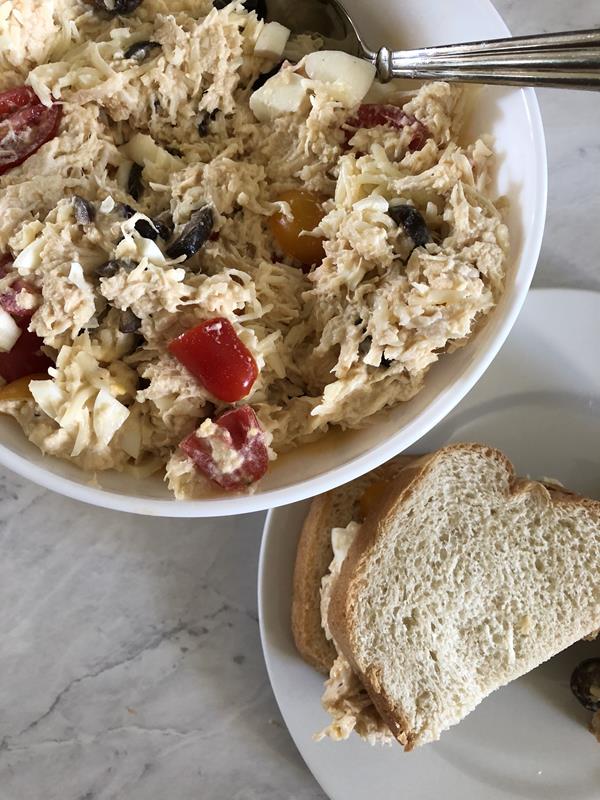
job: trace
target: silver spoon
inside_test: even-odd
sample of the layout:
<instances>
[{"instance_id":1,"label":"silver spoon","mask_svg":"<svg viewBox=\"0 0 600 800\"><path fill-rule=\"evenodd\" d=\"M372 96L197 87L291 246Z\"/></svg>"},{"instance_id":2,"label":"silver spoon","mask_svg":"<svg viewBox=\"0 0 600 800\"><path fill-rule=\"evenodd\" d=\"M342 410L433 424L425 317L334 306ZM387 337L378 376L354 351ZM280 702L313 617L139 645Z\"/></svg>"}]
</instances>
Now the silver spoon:
<instances>
[{"instance_id":1,"label":"silver spoon","mask_svg":"<svg viewBox=\"0 0 600 800\"><path fill-rule=\"evenodd\" d=\"M396 78L454 81L506 85L580 89L600 91L600 30L589 30L518 37L397 51L382 47L374 52L365 43L340 0L267 0L267 19L279 21L294 33L317 32L324 40L324 49L342 50L367 60L376 66L378 79L383 82Z\"/></svg>"}]
</instances>

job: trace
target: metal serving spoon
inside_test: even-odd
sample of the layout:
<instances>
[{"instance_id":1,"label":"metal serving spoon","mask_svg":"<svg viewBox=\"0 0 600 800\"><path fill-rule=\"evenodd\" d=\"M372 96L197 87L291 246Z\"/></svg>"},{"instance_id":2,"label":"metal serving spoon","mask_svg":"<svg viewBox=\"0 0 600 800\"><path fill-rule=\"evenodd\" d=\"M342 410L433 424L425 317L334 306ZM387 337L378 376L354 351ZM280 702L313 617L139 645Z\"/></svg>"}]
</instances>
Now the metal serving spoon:
<instances>
[{"instance_id":1,"label":"metal serving spoon","mask_svg":"<svg viewBox=\"0 0 600 800\"><path fill-rule=\"evenodd\" d=\"M507 85L580 89L600 91L600 30L589 30L518 37L397 51L382 47L377 51L371 50L363 41L351 18L339 0L267 0L267 19L278 21L295 33L315 32L324 38L324 49L341 50L368 60L376 66L378 80L385 82L393 78L425 79Z\"/></svg>"}]
</instances>

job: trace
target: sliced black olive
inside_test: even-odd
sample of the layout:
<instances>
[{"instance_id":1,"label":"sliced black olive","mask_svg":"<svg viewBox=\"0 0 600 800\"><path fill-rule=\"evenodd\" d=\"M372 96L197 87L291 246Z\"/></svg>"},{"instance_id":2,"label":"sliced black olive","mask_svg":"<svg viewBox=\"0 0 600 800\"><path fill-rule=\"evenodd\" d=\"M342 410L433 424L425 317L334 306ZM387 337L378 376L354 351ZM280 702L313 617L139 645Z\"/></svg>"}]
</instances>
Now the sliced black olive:
<instances>
[{"instance_id":1,"label":"sliced black olive","mask_svg":"<svg viewBox=\"0 0 600 800\"><path fill-rule=\"evenodd\" d=\"M127 204L122 203L118 203L115 207L118 212L126 219L130 218L136 213L135 209L131 206Z\"/></svg>"},{"instance_id":2,"label":"sliced black olive","mask_svg":"<svg viewBox=\"0 0 600 800\"><path fill-rule=\"evenodd\" d=\"M173 227L171 215L167 211L151 221L140 219L135 224L135 229L142 237L155 240L160 236L164 241L168 241L171 237L173 232ZM115 206L117 210L125 219L129 219L137 212L131 205L120 203Z\"/></svg>"},{"instance_id":3,"label":"sliced black olive","mask_svg":"<svg viewBox=\"0 0 600 800\"><path fill-rule=\"evenodd\" d=\"M253 92L257 90L263 86L266 82L269 79L278 73L283 62L280 62L271 69L266 72L260 74L254 82L251 87Z\"/></svg>"},{"instance_id":4,"label":"sliced black olive","mask_svg":"<svg viewBox=\"0 0 600 800\"><path fill-rule=\"evenodd\" d=\"M153 219L153 223L157 230L159 235L165 242L169 240L173 234L173 229L174 229L172 217L169 212L163 212L157 217Z\"/></svg>"},{"instance_id":5,"label":"sliced black olive","mask_svg":"<svg viewBox=\"0 0 600 800\"><path fill-rule=\"evenodd\" d=\"M127 15L133 13L141 4L143 0L93 0L93 4L95 8L111 17L114 17L120 15Z\"/></svg>"},{"instance_id":6,"label":"sliced black olive","mask_svg":"<svg viewBox=\"0 0 600 800\"><path fill-rule=\"evenodd\" d=\"M74 195L72 201L75 217L78 224L85 225L89 224L94 220L96 212L94 207L90 202L78 195Z\"/></svg>"},{"instance_id":7,"label":"sliced black olive","mask_svg":"<svg viewBox=\"0 0 600 800\"><path fill-rule=\"evenodd\" d=\"M380 363L380 367L386 369L387 369L391 366L393 362L390 360L382 356L381 362Z\"/></svg>"},{"instance_id":8,"label":"sliced black olive","mask_svg":"<svg viewBox=\"0 0 600 800\"><path fill-rule=\"evenodd\" d=\"M136 266L135 262L129 259L112 259L100 265L95 270L95 274L100 278L107 278L115 276L121 269L123 269L128 272L132 271Z\"/></svg>"},{"instance_id":9,"label":"sliced black olive","mask_svg":"<svg viewBox=\"0 0 600 800\"><path fill-rule=\"evenodd\" d=\"M154 223L150 221L143 219L139 219L135 224L135 230L143 237L154 241L159 237L159 233Z\"/></svg>"},{"instance_id":10,"label":"sliced black olive","mask_svg":"<svg viewBox=\"0 0 600 800\"><path fill-rule=\"evenodd\" d=\"M181 234L168 248L166 253L169 258L173 259L183 256L189 258L199 251L210 235L214 224L214 216L211 206L205 206L194 213L189 221L184 228Z\"/></svg>"},{"instance_id":11,"label":"sliced black olive","mask_svg":"<svg viewBox=\"0 0 600 800\"><path fill-rule=\"evenodd\" d=\"M197 128L199 136L203 138L209 133L210 122L214 121L218 113L218 109L214 109L212 112L202 111L199 116L197 124Z\"/></svg>"},{"instance_id":12,"label":"sliced black olive","mask_svg":"<svg viewBox=\"0 0 600 800\"><path fill-rule=\"evenodd\" d=\"M137 387L136 387L138 391L143 391L148 388L151 384L151 381L145 377L139 376L137 382Z\"/></svg>"},{"instance_id":13,"label":"sliced black olive","mask_svg":"<svg viewBox=\"0 0 600 800\"><path fill-rule=\"evenodd\" d=\"M138 220L135 225L135 230L143 237L154 241L159 237L166 241L170 239L173 231L172 224L157 218L150 221L143 219Z\"/></svg>"},{"instance_id":14,"label":"sliced black olive","mask_svg":"<svg viewBox=\"0 0 600 800\"><path fill-rule=\"evenodd\" d=\"M132 165L129 173L127 189L129 194L137 201L140 197L143 191L142 174L143 170L143 166L134 162Z\"/></svg>"},{"instance_id":15,"label":"sliced black olive","mask_svg":"<svg viewBox=\"0 0 600 800\"><path fill-rule=\"evenodd\" d=\"M176 147L166 147L164 148L170 155L181 158L183 155L183 151Z\"/></svg>"},{"instance_id":16,"label":"sliced black olive","mask_svg":"<svg viewBox=\"0 0 600 800\"><path fill-rule=\"evenodd\" d=\"M130 351L132 353L136 351L140 348L145 344L145 338L142 334L136 333L133 337L132 347Z\"/></svg>"},{"instance_id":17,"label":"sliced black olive","mask_svg":"<svg viewBox=\"0 0 600 800\"><path fill-rule=\"evenodd\" d=\"M595 712L600 710L600 658L590 658L580 663L575 669L572 674L570 684L572 692L580 703L586 708Z\"/></svg>"},{"instance_id":18,"label":"sliced black olive","mask_svg":"<svg viewBox=\"0 0 600 800\"><path fill-rule=\"evenodd\" d=\"M102 324L108 315L111 309L111 307L107 302L102 309L95 315L98 325Z\"/></svg>"},{"instance_id":19,"label":"sliced black olive","mask_svg":"<svg viewBox=\"0 0 600 800\"><path fill-rule=\"evenodd\" d=\"M398 226L402 226L407 234L413 241L416 247L423 246L431 241L431 235L423 217L417 209L412 206L403 204L400 204L389 207L388 214Z\"/></svg>"},{"instance_id":20,"label":"sliced black olive","mask_svg":"<svg viewBox=\"0 0 600 800\"><path fill-rule=\"evenodd\" d=\"M119 331L123 333L134 333L140 328L141 322L140 318L135 315L130 309L121 311L119 322Z\"/></svg>"},{"instance_id":21,"label":"sliced black olive","mask_svg":"<svg viewBox=\"0 0 600 800\"><path fill-rule=\"evenodd\" d=\"M148 57L151 51L161 46L158 42L145 40L147 41L140 41L133 44L125 51L124 56L125 59L132 59L134 58L140 61Z\"/></svg>"}]
</instances>

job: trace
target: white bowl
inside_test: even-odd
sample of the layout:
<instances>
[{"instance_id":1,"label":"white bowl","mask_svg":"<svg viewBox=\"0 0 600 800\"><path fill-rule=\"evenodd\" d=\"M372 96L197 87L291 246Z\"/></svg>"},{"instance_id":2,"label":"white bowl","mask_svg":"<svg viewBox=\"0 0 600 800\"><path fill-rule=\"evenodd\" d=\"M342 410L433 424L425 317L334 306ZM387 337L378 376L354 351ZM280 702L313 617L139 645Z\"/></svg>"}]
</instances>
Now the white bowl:
<instances>
[{"instance_id":1,"label":"white bowl","mask_svg":"<svg viewBox=\"0 0 600 800\"><path fill-rule=\"evenodd\" d=\"M20 475L67 496L104 507L141 514L178 517L198 517L240 514L294 502L336 487L372 469L410 446L443 419L475 384L499 350L512 327L523 304L537 264L544 228L547 188L547 170L544 134L538 105L534 90L484 89L469 127L469 134L493 133L500 158L497 189L510 199L509 225L512 249L505 293L483 329L466 347L444 358L430 370L423 390L414 399L382 414L377 421L360 431L328 435L322 441L295 451L276 461L254 494L217 497L199 501L175 501L159 479L137 480L124 474L100 473L95 480L68 463L41 455L12 420L0 417L0 462ZM505 36L510 33L489 0L401 0L344 0L369 45L385 44L394 47L430 45Z\"/></svg>"}]
</instances>

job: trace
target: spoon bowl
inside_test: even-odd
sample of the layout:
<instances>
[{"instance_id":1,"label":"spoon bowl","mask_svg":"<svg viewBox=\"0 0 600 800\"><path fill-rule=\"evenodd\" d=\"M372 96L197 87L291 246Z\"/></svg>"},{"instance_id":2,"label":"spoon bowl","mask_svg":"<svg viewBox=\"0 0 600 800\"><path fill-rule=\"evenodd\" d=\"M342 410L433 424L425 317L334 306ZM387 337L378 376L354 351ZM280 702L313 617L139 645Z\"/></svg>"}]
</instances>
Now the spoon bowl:
<instances>
[{"instance_id":1,"label":"spoon bowl","mask_svg":"<svg viewBox=\"0 0 600 800\"><path fill-rule=\"evenodd\" d=\"M358 31L347 11L338 0L305 0L295 3L291 3L287 0L267 0L267 17L269 21L275 20L286 27L294 34L318 34L323 40L323 49L332 50L341 50L357 57L362 57L367 49L361 39Z\"/></svg>"},{"instance_id":2,"label":"spoon bowl","mask_svg":"<svg viewBox=\"0 0 600 800\"><path fill-rule=\"evenodd\" d=\"M409 50L392 50L383 45L376 52L368 47L349 13L339 0L304 0L294 3L283 0L266 0L267 20L282 23L294 34L316 33L323 41L322 50L342 50L350 54L367 60L376 66L378 79L383 83L395 78L435 80L517 86L541 86L549 88L564 88L600 91L600 29L478 41Z\"/></svg>"}]
</instances>

